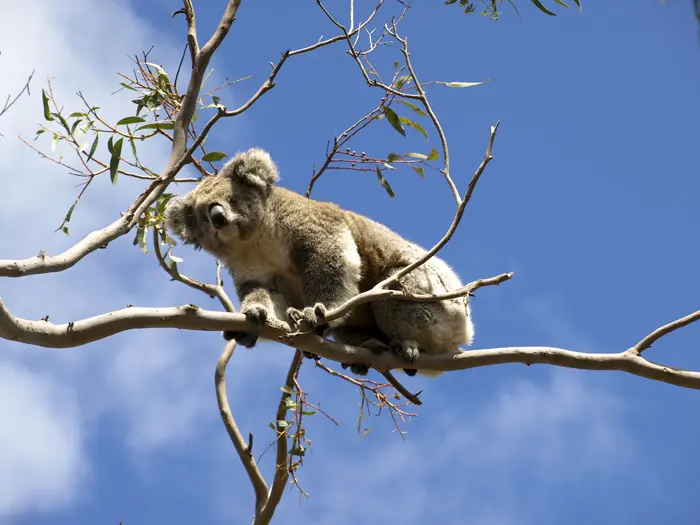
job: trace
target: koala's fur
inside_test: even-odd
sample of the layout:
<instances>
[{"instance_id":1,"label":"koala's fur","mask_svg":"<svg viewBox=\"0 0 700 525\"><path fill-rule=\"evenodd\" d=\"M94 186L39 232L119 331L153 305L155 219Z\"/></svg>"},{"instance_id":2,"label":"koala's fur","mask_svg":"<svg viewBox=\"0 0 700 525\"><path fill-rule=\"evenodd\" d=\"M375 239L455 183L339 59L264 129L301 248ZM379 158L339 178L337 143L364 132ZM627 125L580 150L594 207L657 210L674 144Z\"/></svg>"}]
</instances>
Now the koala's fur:
<instances>
[{"instance_id":1,"label":"koala's fur","mask_svg":"<svg viewBox=\"0 0 700 525\"><path fill-rule=\"evenodd\" d=\"M453 354L461 352L459 346L472 344L474 329L466 298L427 303L393 300L379 300L357 307L349 315L328 324L324 322L325 313L378 283L424 255L424 249L406 240L383 225L331 203L312 200L276 185L279 171L267 152L255 148L229 159L218 175L205 178L191 193L171 199L166 211L168 228L185 242L213 254L230 269L245 316L259 326L272 316L296 326L306 324L320 333L346 344L365 347L374 351L393 350L412 364L421 352L432 354ZM432 257L427 263L402 278L395 288L418 294L442 294L463 286L456 274L440 258ZM259 336L255 333L224 333L246 347L253 347ZM353 372L366 375L368 367L352 365ZM440 372L420 371L424 375L435 376ZM412 375L416 370L405 370Z\"/></svg>"}]
</instances>

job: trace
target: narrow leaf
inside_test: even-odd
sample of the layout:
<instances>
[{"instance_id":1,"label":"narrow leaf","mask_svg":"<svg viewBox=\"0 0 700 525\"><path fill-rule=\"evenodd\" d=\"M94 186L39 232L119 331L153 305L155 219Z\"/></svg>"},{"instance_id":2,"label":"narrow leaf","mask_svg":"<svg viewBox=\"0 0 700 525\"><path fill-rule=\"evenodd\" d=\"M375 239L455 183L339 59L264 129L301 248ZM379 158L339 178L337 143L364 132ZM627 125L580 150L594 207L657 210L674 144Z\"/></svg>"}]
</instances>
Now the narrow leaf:
<instances>
[{"instance_id":1,"label":"narrow leaf","mask_svg":"<svg viewBox=\"0 0 700 525\"><path fill-rule=\"evenodd\" d=\"M69 209L64 219L66 223L70 221L72 215L78 203L77 201L73 203L73 204Z\"/></svg>"},{"instance_id":2,"label":"narrow leaf","mask_svg":"<svg viewBox=\"0 0 700 525\"><path fill-rule=\"evenodd\" d=\"M398 102L410 108L417 113L422 116L427 116L427 113L414 104L408 101L401 99Z\"/></svg>"},{"instance_id":3,"label":"narrow leaf","mask_svg":"<svg viewBox=\"0 0 700 525\"><path fill-rule=\"evenodd\" d=\"M99 136L100 135L96 134L88 155L87 157L87 161L91 160L97 148L98 143L99 139Z\"/></svg>"},{"instance_id":4,"label":"narrow leaf","mask_svg":"<svg viewBox=\"0 0 700 525\"><path fill-rule=\"evenodd\" d=\"M118 171L119 164L121 157L122 146L123 142L123 138L119 138L113 145L112 154L110 161L110 178L112 183L115 184L117 183Z\"/></svg>"},{"instance_id":5,"label":"narrow leaf","mask_svg":"<svg viewBox=\"0 0 700 525\"><path fill-rule=\"evenodd\" d=\"M117 122L116 126L132 124L136 124L145 122L145 119L142 118L137 116L129 116L131 117L126 117L122 119Z\"/></svg>"},{"instance_id":6,"label":"narrow leaf","mask_svg":"<svg viewBox=\"0 0 700 525\"><path fill-rule=\"evenodd\" d=\"M409 126L418 131L428 140L428 135L424 128L418 124L404 117L399 117L400 122L404 124Z\"/></svg>"},{"instance_id":7,"label":"narrow leaf","mask_svg":"<svg viewBox=\"0 0 700 525\"><path fill-rule=\"evenodd\" d=\"M531 0L531 2L543 12L551 16L557 16L555 13L547 9L540 1L541 0Z\"/></svg>"},{"instance_id":8,"label":"narrow leaf","mask_svg":"<svg viewBox=\"0 0 700 525\"><path fill-rule=\"evenodd\" d=\"M398 160L402 160L403 159L402 156L394 153L390 153L387 157L387 162L394 162Z\"/></svg>"},{"instance_id":9,"label":"narrow leaf","mask_svg":"<svg viewBox=\"0 0 700 525\"><path fill-rule=\"evenodd\" d=\"M281 386L280 389L281 391L287 394L292 395L294 394L294 389L291 387L284 385L285 386Z\"/></svg>"},{"instance_id":10,"label":"narrow leaf","mask_svg":"<svg viewBox=\"0 0 700 525\"><path fill-rule=\"evenodd\" d=\"M45 91L45 90L42 89L42 95L43 111L45 120L49 121L53 121L54 119L51 115L49 104L49 100L48 96Z\"/></svg>"},{"instance_id":11,"label":"narrow leaf","mask_svg":"<svg viewBox=\"0 0 700 525\"><path fill-rule=\"evenodd\" d=\"M439 157L440 159L440 154L438 152L434 147L429 154L427 160L430 161L437 160Z\"/></svg>"},{"instance_id":12,"label":"narrow leaf","mask_svg":"<svg viewBox=\"0 0 700 525\"><path fill-rule=\"evenodd\" d=\"M376 171L377 175L380 183L384 188L392 199L395 197L395 194L389 183L385 179L380 169L377 166Z\"/></svg>"},{"instance_id":13,"label":"narrow leaf","mask_svg":"<svg viewBox=\"0 0 700 525\"><path fill-rule=\"evenodd\" d=\"M406 136L406 133L397 114L391 109L391 108L387 107L383 109L388 121L394 129L400 133L401 135Z\"/></svg>"},{"instance_id":14,"label":"narrow leaf","mask_svg":"<svg viewBox=\"0 0 700 525\"><path fill-rule=\"evenodd\" d=\"M410 152L412 153L405 153L404 156L408 157L417 158L423 160L427 160L428 158L428 156L420 153Z\"/></svg>"},{"instance_id":15,"label":"narrow leaf","mask_svg":"<svg viewBox=\"0 0 700 525\"><path fill-rule=\"evenodd\" d=\"M410 74L408 74L397 78L394 84L395 89L400 91L404 85L405 85L410 82L412 78Z\"/></svg>"},{"instance_id":16,"label":"narrow leaf","mask_svg":"<svg viewBox=\"0 0 700 525\"><path fill-rule=\"evenodd\" d=\"M483 82L444 82L444 85L448 87L455 88L463 88L470 87L478 85L483 84Z\"/></svg>"},{"instance_id":17,"label":"narrow leaf","mask_svg":"<svg viewBox=\"0 0 700 525\"><path fill-rule=\"evenodd\" d=\"M224 153L220 152L209 152L203 156L201 160L205 162L211 162L218 161L228 156Z\"/></svg>"},{"instance_id":18,"label":"narrow leaf","mask_svg":"<svg viewBox=\"0 0 700 525\"><path fill-rule=\"evenodd\" d=\"M277 426L281 428L286 428L290 426L289 422L282 420L278 420L277 422Z\"/></svg>"},{"instance_id":19,"label":"narrow leaf","mask_svg":"<svg viewBox=\"0 0 700 525\"><path fill-rule=\"evenodd\" d=\"M423 167L419 166L410 165L413 170L422 178L425 178Z\"/></svg>"},{"instance_id":20,"label":"narrow leaf","mask_svg":"<svg viewBox=\"0 0 700 525\"><path fill-rule=\"evenodd\" d=\"M565 6L563 7L569 8L569 5L564 2L561 0L553 0L560 5Z\"/></svg>"},{"instance_id":21,"label":"narrow leaf","mask_svg":"<svg viewBox=\"0 0 700 525\"><path fill-rule=\"evenodd\" d=\"M159 121L153 123L147 124L136 129L136 131L147 129L151 129L172 130L174 127L174 121Z\"/></svg>"}]
</instances>

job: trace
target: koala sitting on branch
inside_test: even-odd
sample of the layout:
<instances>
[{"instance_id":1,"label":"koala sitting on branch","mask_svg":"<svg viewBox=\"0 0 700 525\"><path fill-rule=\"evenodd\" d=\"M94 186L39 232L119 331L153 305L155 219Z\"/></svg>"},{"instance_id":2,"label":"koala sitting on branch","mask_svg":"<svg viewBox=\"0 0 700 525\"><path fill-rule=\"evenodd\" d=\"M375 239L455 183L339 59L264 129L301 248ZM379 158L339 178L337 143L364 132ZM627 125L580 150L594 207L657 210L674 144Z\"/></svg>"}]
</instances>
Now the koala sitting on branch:
<instances>
[{"instance_id":1,"label":"koala sitting on branch","mask_svg":"<svg viewBox=\"0 0 700 525\"><path fill-rule=\"evenodd\" d=\"M474 330L468 302L461 298L425 303L392 299L378 300L358 306L342 318L325 323L326 312L341 305L359 293L366 291L425 255L424 249L406 240L383 225L331 203L316 201L276 185L279 171L267 152L253 148L230 159L217 175L204 178L189 194L171 199L166 210L167 227L184 242L214 255L230 270L241 304L241 311L251 323L261 326L272 317L289 323L293 330L303 326L343 344L368 348L374 352L393 351L412 365L421 352L429 354L456 354L462 351L459 346L472 344ZM394 287L412 294L442 294L463 287L461 281L446 263L434 256L425 263L400 279ZM257 341L258 333L224 332L224 337L251 349ZM352 372L364 376L369 371L366 365L351 365ZM421 375L434 376L441 372L425 370ZM416 371L408 368L405 372L413 376Z\"/></svg>"}]
</instances>

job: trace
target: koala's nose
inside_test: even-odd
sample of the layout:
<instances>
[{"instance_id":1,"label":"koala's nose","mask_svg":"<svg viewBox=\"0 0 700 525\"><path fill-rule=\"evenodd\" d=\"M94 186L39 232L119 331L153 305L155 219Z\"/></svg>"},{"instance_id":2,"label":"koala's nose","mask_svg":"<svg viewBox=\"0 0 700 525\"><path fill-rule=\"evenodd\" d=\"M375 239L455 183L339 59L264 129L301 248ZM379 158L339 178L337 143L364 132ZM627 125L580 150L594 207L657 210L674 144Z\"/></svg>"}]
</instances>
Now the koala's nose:
<instances>
[{"instance_id":1,"label":"koala's nose","mask_svg":"<svg viewBox=\"0 0 700 525\"><path fill-rule=\"evenodd\" d=\"M215 205L210 208L209 214L212 225L217 229L222 228L228 224L228 221L224 209L221 205Z\"/></svg>"}]
</instances>

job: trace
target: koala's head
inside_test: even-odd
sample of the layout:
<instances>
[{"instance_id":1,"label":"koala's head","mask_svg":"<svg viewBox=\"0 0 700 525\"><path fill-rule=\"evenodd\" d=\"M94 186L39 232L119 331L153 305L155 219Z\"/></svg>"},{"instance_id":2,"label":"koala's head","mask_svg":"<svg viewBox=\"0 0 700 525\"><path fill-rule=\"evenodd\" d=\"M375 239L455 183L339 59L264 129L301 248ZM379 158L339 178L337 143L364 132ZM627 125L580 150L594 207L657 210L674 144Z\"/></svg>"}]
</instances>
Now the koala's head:
<instances>
[{"instance_id":1,"label":"koala's head","mask_svg":"<svg viewBox=\"0 0 700 525\"><path fill-rule=\"evenodd\" d=\"M278 170L268 153L257 147L238 154L228 161L217 175L204 178L189 194L171 199L166 209L166 223L168 228L186 244L190 244L216 254L226 251L226 247L239 240L244 240L252 235L264 219L267 204L273 185L278 179Z\"/></svg>"}]
</instances>

